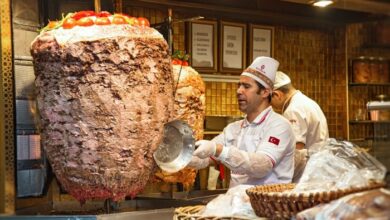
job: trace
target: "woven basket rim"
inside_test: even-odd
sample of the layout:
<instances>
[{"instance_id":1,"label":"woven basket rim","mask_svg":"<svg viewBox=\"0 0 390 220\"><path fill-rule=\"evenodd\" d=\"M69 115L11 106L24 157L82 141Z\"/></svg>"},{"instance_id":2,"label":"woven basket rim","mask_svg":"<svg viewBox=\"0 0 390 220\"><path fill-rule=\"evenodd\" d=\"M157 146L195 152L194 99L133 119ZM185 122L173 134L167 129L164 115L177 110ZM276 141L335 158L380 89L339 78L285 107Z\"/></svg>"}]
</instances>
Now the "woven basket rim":
<instances>
[{"instance_id":1,"label":"woven basket rim","mask_svg":"<svg viewBox=\"0 0 390 220\"><path fill-rule=\"evenodd\" d=\"M284 183L276 184L258 185L247 189L246 192L248 196L250 196L254 194L259 195L267 195L277 197L310 197L314 195L315 194L328 194L343 193L347 193L362 190L368 188L378 188L386 185L387 184L383 181L380 182L376 181L371 181L368 185L362 186L353 186L346 188L340 189L340 188L328 191L324 190L312 191L302 192L298 193L289 191L287 193L286 190L294 189L293 188L297 185L294 183ZM280 188L281 191L260 191L268 188Z\"/></svg>"}]
</instances>

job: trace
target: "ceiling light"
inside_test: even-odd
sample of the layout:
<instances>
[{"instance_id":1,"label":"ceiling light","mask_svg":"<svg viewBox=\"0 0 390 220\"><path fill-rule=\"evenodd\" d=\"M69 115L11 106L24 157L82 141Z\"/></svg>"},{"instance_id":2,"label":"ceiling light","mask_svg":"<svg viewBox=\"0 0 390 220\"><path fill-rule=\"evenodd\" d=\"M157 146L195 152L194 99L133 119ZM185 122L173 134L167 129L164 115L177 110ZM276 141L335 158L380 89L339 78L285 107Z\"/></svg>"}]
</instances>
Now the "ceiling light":
<instances>
[{"instance_id":1,"label":"ceiling light","mask_svg":"<svg viewBox=\"0 0 390 220\"><path fill-rule=\"evenodd\" d=\"M334 1L332 0L316 0L318 1L314 1L313 4L314 6L319 7L327 7L329 5L334 3Z\"/></svg>"}]
</instances>

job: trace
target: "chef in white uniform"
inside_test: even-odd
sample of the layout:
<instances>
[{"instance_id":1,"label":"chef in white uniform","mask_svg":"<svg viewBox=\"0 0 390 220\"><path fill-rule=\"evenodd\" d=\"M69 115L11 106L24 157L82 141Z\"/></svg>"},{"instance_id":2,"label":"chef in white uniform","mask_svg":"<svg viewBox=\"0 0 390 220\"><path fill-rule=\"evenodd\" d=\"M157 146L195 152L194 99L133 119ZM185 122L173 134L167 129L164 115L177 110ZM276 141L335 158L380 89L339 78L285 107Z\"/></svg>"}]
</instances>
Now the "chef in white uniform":
<instances>
[{"instance_id":1,"label":"chef in white uniform","mask_svg":"<svg viewBox=\"0 0 390 220\"><path fill-rule=\"evenodd\" d=\"M316 102L305 95L300 91L294 88L289 77L284 73L277 70L272 100L271 105L279 111L280 111L283 116L289 120L292 126L297 143L296 149L307 149L316 144L326 141L329 137L328 127L326 118L320 107Z\"/></svg>"},{"instance_id":2,"label":"chef in white uniform","mask_svg":"<svg viewBox=\"0 0 390 220\"><path fill-rule=\"evenodd\" d=\"M277 61L269 57L257 57L253 62L241 75L238 85L237 94L239 109L246 114L245 119L231 123L225 128L223 132L211 141L205 140L198 141L196 144L198 147L195 151L189 166L195 168L200 169L208 166L211 161L210 156L221 162L231 170L230 188L240 184L253 184L251 185L278 183L288 183L292 181L294 165L294 160L295 138L290 123L282 116L274 112L270 104L273 85L275 78L275 74L279 64Z\"/></svg>"},{"instance_id":3,"label":"chef in white uniform","mask_svg":"<svg viewBox=\"0 0 390 220\"><path fill-rule=\"evenodd\" d=\"M316 151L319 149L313 149L321 146L329 137L327 121L323 112L320 107L316 102L305 95L300 91L294 88L289 77L284 73L280 71L277 71L275 79L274 89L271 103L274 108L290 121L296 140L296 149L300 151L295 152L295 170L293 182L297 182L299 179L302 173L306 163L307 149Z\"/></svg>"}]
</instances>

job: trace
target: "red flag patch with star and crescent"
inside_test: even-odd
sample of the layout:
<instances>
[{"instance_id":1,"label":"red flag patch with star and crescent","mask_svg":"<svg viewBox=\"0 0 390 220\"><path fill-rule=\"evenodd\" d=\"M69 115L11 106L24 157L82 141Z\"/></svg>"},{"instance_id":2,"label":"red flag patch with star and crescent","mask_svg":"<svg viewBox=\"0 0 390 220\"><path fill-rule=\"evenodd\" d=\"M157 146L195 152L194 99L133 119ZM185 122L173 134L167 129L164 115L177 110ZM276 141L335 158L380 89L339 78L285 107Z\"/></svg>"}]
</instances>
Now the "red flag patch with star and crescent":
<instances>
[{"instance_id":1,"label":"red flag patch with star and crescent","mask_svg":"<svg viewBox=\"0 0 390 220\"><path fill-rule=\"evenodd\" d=\"M267 140L271 143L276 144L274 145L279 145L280 140L277 138L270 136L269 140Z\"/></svg>"}]
</instances>

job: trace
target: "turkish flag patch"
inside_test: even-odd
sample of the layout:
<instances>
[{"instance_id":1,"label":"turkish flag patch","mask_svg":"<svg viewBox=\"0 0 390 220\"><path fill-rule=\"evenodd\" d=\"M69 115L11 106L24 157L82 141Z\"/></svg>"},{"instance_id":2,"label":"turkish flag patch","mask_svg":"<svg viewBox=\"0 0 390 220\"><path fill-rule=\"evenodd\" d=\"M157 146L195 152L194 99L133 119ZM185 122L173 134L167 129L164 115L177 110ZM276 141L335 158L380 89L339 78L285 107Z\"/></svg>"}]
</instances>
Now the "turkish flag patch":
<instances>
[{"instance_id":1,"label":"turkish flag patch","mask_svg":"<svg viewBox=\"0 0 390 220\"><path fill-rule=\"evenodd\" d=\"M277 138L270 136L269 140L267 140L271 143L276 144L274 145L279 145L280 140Z\"/></svg>"}]
</instances>

